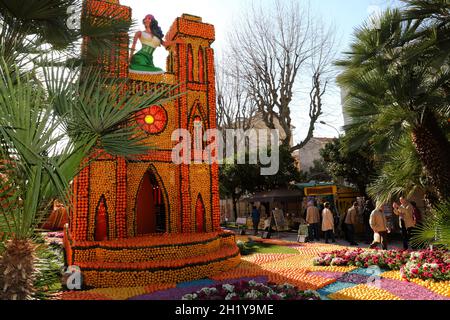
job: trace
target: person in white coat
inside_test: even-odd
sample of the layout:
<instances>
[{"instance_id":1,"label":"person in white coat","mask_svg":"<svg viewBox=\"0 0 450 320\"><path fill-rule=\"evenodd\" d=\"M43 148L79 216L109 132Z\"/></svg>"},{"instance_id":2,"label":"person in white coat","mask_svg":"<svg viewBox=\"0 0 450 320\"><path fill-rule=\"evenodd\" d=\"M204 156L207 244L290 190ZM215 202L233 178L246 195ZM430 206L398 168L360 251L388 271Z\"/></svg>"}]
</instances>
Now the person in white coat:
<instances>
[{"instance_id":1,"label":"person in white coat","mask_svg":"<svg viewBox=\"0 0 450 320\"><path fill-rule=\"evenodd\" d=\"M413 228L415 227L415 223L413 211L413 207L407 199L401 196L400 201L401 205L394 202L393 206L394 212L399 217L399 221L400 227L402 231L403 244L404 250L409 250L409 242Z\"/></svg>"},{"instance_id":2,"label":"person in white coat","mask_svg":"<svg viewBox=\"0 0 450 320\"><path fill-rule=\"evenodd\" d=\"M371 249L376 248L380 242L384 251L388 249L388 242L387 238L390 231L388 227L386 217L384 213L384 205L380 205L371 213L369 222L372 229L374 233L374 240L370 246Z\"/></svg>"},{"instance_id":3,"label":"person in white coat","mask_svg":"<svg viewBox=\"0 0 450 320\"><path fill-rule=\"evenodd\" d=\"M327 239L331 238L334 244L336 242L334 234L334 217L332 212L330 209L330 205L328 202L324 204L324 208L322 212L322 231L324 232L325 238L325 243L329 243Z\"/></svg>"}]
</instances>

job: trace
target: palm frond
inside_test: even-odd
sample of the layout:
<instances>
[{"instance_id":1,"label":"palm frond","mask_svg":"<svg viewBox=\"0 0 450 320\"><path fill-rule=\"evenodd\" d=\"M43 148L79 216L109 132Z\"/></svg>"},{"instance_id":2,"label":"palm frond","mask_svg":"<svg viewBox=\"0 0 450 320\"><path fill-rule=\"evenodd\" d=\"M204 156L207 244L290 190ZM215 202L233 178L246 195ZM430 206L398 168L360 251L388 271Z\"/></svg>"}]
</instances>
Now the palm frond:
<instances>
[{"instance_id":1,"label":"palm frond","mask_svg":"<svg viewBox=\"0 0 450 320\"><path fill-rule=\"evenodd\" d=\"M412 243L417 245L424 246L432 245L445 247L446 249L450 249L450 201L442 203L432 210L431 214L426 217L422 225L418 226L412 237Z\"/></svg>"},{"instance_id":2,"label":"palm frond","mask_svg":"<svg viewBox=\"0 0 450 320\"><path fill-rule=\"evenodd\" d=\"M142 134L134 120L136 113L155 104L160 104L175 99L178 95L174 93L178 86L156 85L148 92L143 89L135 93L131 93L126 89L127 83L121 80L103 78L101 71L94 68L58 68L51 67L44 69L44 79L53 108L61 120L64 129L74 142L83 141L112 155L127 157L133 157L144 154L149 151L149 145L145 144L146 136Z\"/></svg>"},{"instance_id":3,"label":"palm frond","mask_svg":"<svg viewBox=\"0 0 450 320\"><path fill-rule=\"evenodd\" d=\"M372 197L381 203L387 203L392 199L402 195L408 195L412 194L419 188L425 190L421 179L423 174L421 165L416 151L408 135L403 135L399 141L392 146L391 150L387 156L387 160L383 166L377 179L369 186L368 191Z\"/></svg>"},{"instance_id":4,"label":"palm frond","mask_svg":"<svg viewBox=\"0 0 450 320\"><path fill-rule=\"evenodd\" d=\"M38 42L44 41L46 43L50 44L55 48L60 49L65 47L74 42L77 36L66 26L70 15L68 7L81 4L76 0L0 0L0 7L2 10L2 16L11 21L13 21L21 26L20 30L23 35L36 35Z\"/></svg>"}]
</instances>

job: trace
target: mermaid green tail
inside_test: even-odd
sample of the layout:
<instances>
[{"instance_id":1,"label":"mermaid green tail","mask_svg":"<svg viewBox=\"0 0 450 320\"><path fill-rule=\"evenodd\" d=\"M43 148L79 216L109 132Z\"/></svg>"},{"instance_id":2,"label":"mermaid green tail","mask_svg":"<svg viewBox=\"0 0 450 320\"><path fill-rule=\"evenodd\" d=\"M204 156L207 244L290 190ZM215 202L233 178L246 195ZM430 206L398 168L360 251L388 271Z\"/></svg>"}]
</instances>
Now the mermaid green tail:
<instances>
[{"instance_id":1,"label":"mermaid green tail","mask_svg":"<svg viewBox=\"0 0 450 320\"><path fill-rule=\"evenodd\" d=\"M156 49L149 46L143 46L143 48L133 56L131 61L130 68L131 71L146 72L163 73L164 71L162 69L155 67L153 60L153 53Z\"/></svg>"}]
</instances>

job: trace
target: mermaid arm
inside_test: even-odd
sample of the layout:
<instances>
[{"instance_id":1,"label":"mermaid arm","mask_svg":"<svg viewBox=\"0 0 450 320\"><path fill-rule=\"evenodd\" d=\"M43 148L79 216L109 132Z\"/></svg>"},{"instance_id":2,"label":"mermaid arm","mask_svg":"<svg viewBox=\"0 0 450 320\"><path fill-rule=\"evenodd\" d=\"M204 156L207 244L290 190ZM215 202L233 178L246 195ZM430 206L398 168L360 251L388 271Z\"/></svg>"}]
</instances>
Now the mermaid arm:
<instances>
[{"instance_id":1,"label":"mermaid arm","mask_svg":"<svg viewBox=\"0 0 450 320\"><path fill-rule=\"evenodd\" d=\"M132 58L136 48L137 40L141 37L142 33L143 32L140 31L136 32L134 38L131 50L129 60L130 58L130 62Z\"/></svg>"}]
</instances>

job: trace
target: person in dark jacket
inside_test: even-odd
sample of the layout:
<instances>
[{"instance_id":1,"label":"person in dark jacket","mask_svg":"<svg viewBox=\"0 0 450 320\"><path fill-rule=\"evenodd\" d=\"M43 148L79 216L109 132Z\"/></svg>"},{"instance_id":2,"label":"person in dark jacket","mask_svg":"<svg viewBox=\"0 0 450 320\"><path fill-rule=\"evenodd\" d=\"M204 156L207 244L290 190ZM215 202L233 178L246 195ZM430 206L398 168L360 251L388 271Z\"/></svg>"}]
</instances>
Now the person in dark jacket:
<instances>
[{"instance_id":1,"label":"person in dark jacket","mask_svg":"<svg viewBox=\"0 0 450 320\"><path fill-rule=\"evenodd\" d=\"M254 232L255 237L258 233L258 229L260 221L260 213L256 206L253 206L252 213L252 219L254 231Z\"/></svg>"},{"instance_id":2,"label":"person in dark jacket","mask_svg":"<svg viewBox=\"0 0 450 320\"><path fill-rule=\"evenodd\" d=\"M358 217L358 203L354 201L353 205L348 211L345 219L344 222L346 226L347 234L347 240L350 244L352 246L357 246L358 244L356 243L354 239L355 235L355 226L357 225Z\"/></svg>"},{"instance_id":3,"label":"person in dark jacket","mask_svg":"<svg viewBox=\"0 0 450 320\"><path fill-rule=\"evenodd\" d=\"M374 236L374 233L370 225L370 217L375 208L372 201L370 200L366 200L363 209L363 217L364 229L366 244L371 244Z\"/></svg>"}]
</instances>

